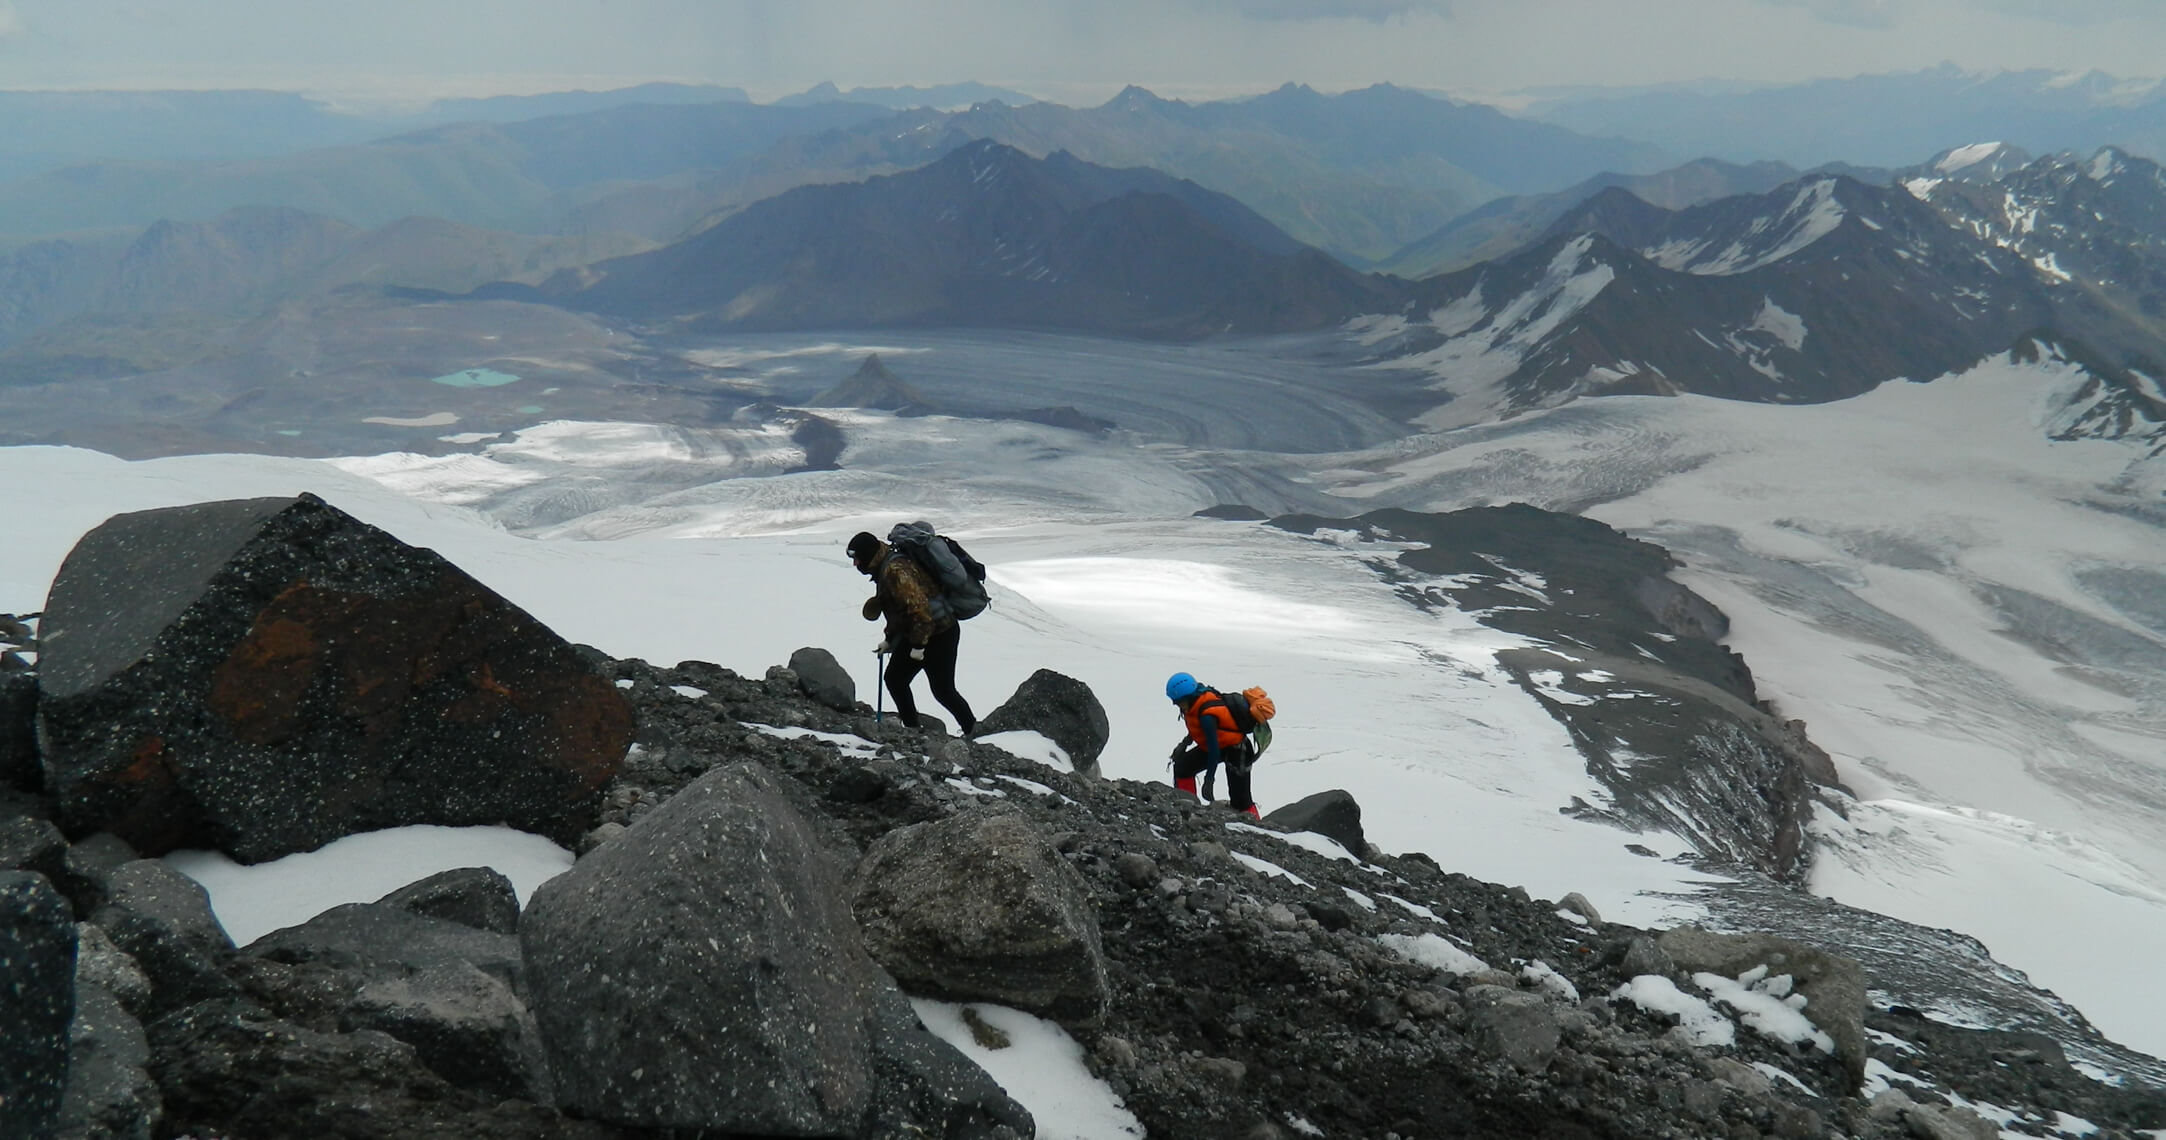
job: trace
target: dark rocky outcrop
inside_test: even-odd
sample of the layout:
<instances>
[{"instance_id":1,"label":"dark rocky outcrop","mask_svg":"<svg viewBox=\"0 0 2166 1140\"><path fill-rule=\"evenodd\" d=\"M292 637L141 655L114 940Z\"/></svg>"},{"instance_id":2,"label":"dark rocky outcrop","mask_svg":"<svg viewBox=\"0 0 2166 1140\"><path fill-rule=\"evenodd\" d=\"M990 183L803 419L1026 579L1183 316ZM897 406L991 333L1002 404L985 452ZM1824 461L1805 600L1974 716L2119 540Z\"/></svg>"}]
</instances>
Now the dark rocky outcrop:
<instances>
[{"instance_id":1,"label":"dark rocky outcrop","mask_svg":"<svg viewBox=\"0 0 2166 1140\"><path fill-rule=\"evenodd\" d=\"M1008 731L1035 731L1053 741L1067 754L1070 763L1078 772L1093 772L1110 734L1110 722L1100 701L1085 683L1049 669L1040 668L1021 684L1010 698L979 721L972 734L980 737Z\"/></svg>"},{"instance_id":2,"label":"dark rocky outcrop","mask_svg":"<svg viewBox=\"0 0 2166 1140\"><path fill-rule=\"evenodd\" d=\"M490 867L453 869L419 880L386 895L377 904L504 935L515 934L520 909L517 894L509 879Z\"/></svg>"},{"instance_id":3,"label":"dark rocky outcrop","mask_svg":"<svg viewBox=\"0 0 2166 1140\"><path fill-rule=\"evenodd\" d=\"M1718 609L1668 577L1675 564L1667 551L1590 519L1513 504L1436 514L1386 509L1352 519L1278 518L1271 525L1301 533L1331 530L1420 544L1376 565L1412 605L1462 609L1487 625L1531 639L1542 647L1501 650L1497 661L1536 702L1564 725L1595 778L1612 794L1608 806L1571 805L1576 814L1685 836L1709 862L1742 865L1797 883L1810 865L1805 825L1813 810L1815 786L1835 783L1833 767L1796 721L1785 721L1761 701L1744 660L1719 642L1728 620Z\"/></svg>"},{"instance_id":4,"label":"dark rocky outcrop","mask_svg":"<svg viewBox=\"0 0 2166 1140\"><path fill-rule=\"evenodd\" d=\"M818 408L837 408L850 407L894 411L929 410L930 406L922 394L893 374L875 353L866 356L852 376L835 386L820 393L807 402L807 406Z\"/></svg>"},{"instance_id":5,"label":"dark rocky outcrop","mask_svg":"<svg viewBox=\"0 0 2166 1140\"><path fill-rule=\"evenodd\" d=\"M1338 789L1313 794L1274 810L1263 818L1265 822L1288 831L1310 831L1331 839L1357 858L1366 858L1370 850L1362 828L1360 806L1351 793Z\"/></svg>"},{"instance_id":6,"label":"dark rocky outcrop","mask_svg":"<svg viewBox=\"0 0 2166 1140\"><path fill-rule=\"evenodd\" d=\"M1831 1037L1855 1088L1862 1087L1870 1053L1863 1024L1869 1005L1864 972L1855 960L1785 938L1764 934L1719 934L1688 926L1666 931L1655 941L1679 971L1687 975L1706 971L1731 979L1761 966L1772 974L1789 974L1806 1000L1803 1015Z\"/></svg>"},{"instance_id":7,"label":"dark rocky outcrop","mask_svg":"<svg viewBox=\"0 0 2166 1140\"><path fill-rule=\"evenodd\" d=\"M209 503L115 516L83 538L57 574L43 620L39 719L46 779L71 834L108 828L152 855L183 844L219 848L246 862L314 848L348 833L396 825L506 823L568 840L589 824L597 790L619 763L632 734L630 712L618 693L591 673L561 639L432 552L408 546L307 494L294 498Z\"/></svg>"},{"instance_id":8,"label":"dark rocky outcrop","mask_svg":"<svg viewBox=\"0 0 2166 1140\"><path fill-rule=\"evenodd\" d=\"M517 937L381 903L338 905L305 923L266 934L245 947L248 955L290 965L315 964L375 977L394 977L462 965L475 967L515 988L524 988L522 958Z\"/></svg>"},{"instance_id":9,"label":"dark rocky outcrop","mask_svg":"<svg viewBox=\"0 0 2166 1140\"><path fill-rule=\"evenodd\" d=\"M0 1123L9 1135L39 1137L49 1132L60 1112L69 1069L69 1027L75 1012L76 929L66 900L40 875L19 871L0 871Z\"/></svg>"},{"instance_id":10,"label":"dark rocky outcrop","mask_svg":"<svg viewBox=\"0 0 2166 1140\"><path fill-rule=\"evenodd\" d=\"M197 1004L149 1026L153 1072L164 1095L169 1130L232 1136L308 1136L405 1140L453 1136L487 1140L526 1138L601 1140L614 1132L566 1120L548 1109L459 1090L422 1064L411 1046L381 1032L325 1030L278 1017L245 1000L229 999Z\"/></svg>"},{"instance_id":11,"label":"dark rocky outcrop","mask_svg":"<svg viewBox=\"0 0 2166 1140\"><path fill-rule=\"evenodd\" d=\"M270 933L247 946L247 954L279 965L336 973L343 981L317 998L328 1023L345 1032L381 1032L411 1047L420 1064L462 1088L532 1103L550 1103L550 1081L538 1029L520 993L524 985L523 960L516 937L464 919L498 909L463 900L438 917L409 905L447 897L440 888L448 881L487 884L488 879L470 872L448 872L394 893L380 903L339 906L301 925Z\"/></svg>"},{"instance_id":12,"label":"dark rocky outcrop","mask_svg":"<svg viewBox=\"0 0 2166 1140\"><path fill-rule=\"evenodd\" d=\"M1014 812L986 809L896 829L872 845L855 874L854 909L873 957L909 992L958 1002L991 1002L1070 1022L1094 1023L1102 1017L1110 996L1096 915L1090 906L1087 886L1034 824Z\"/></svg>"},{"instance_id":13,"label":"dark rocky outcrop","mask_svg":"<svg viewBox=\"0 0 2166 1140\"><path fill-rule=\"evenodd\" d=\"M793 652L788 664L806 695L828 707L842 711L851 711L857 706L856 683L852 676L828 650L814 647L804 647Z\"/></svg>"},{"instance_id":14,"label":"dark rocky outcrop","mask_svg":"<svg viewBox=\"0 0 2166 1140\"><path fill-rule=\"evenodd\" d=\"M133 957L152 982L151 1009L160 1014L197 1001L234 995L239 989L223 970L223 961L233 953L233 944L215 918L203 887L156 860L137 860L115 869L103 881L105 900L90 917L118 949Z\"/></svg>"},{"instance_id":15,"label":"dark rocky outcrop","mask_svg":"<svg viewBox=\"0 0 2166 1140\"><path fill-rule=\"evenodd\" d=\"M992 1136L1002 1124L1027 1134L1028 1117L969 1063L915 1028L912 1011L864 950L845 904L845 865L780 782L756 765L737 764L709 772L537 892L520 926L536 1007L562 1104L588 1117L643 1127L765 1134L858 1135L876 1111L937 1093L945 1111L917 1125L935 1134ZM922 1047L897 1057L890 1046L915 1034ZM887 1087L893 1078L908 1078L910 1088ZM951 1132L956 1115L975 1123Z\"/></svg>"}]
</instances>

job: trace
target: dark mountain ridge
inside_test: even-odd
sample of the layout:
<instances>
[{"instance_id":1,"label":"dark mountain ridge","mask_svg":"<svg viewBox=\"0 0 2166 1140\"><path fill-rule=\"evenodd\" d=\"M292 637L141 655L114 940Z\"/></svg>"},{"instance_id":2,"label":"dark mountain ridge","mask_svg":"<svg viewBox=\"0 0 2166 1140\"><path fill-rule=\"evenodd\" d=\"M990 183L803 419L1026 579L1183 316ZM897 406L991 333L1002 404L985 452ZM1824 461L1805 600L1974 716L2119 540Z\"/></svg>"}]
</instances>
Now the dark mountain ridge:
<instances>
[{"instance_id":1,"label":"dark mountain ridge","mask_svg":"<svg viewBox=\"0 0 2166 1140\"><path fill-rule=\"evenodd\" d=\"M1059 153L1041 161L1005 145L980 141L915 171L848 184L804 187L756 204L678 245L593 266L587 274L551 281L541 294L571 306L614 315L683 321L698 327L754 329L963 325L1065 328L1177 337L1326 327L1396 296L1393 285L1356 274L1318 251L1301 246L1235 200L1150 170L1110 170Z\"/></svg>"},{"instance_id":2,"label":"dark mountain ridge","mask_svg":"<svg viewBox=\"0 0 2166 1140\"><path fill-rule=\"evenodd\" d=\"M2157 163L2108 146L2086 156L2068 152L2039 158L1989 178L1914 178L1905 185L1955 224L1992 243L2018 253L2042 273L2166 331L2166 171Z\"/></svg>"},{"instance_id":3,"label":"dark mountain ridge","mask_svg":"<svg viewBox=\"0 0 2166 1140\"><path fill-rule=\"evenodd\" d=\"M1767 402L1813 402L1853 396L1895 377L1926 380L1968 367L2036 330L2051 329L2121 363L2159 358L2159 338L2081 292L2057 287L2017 254L1953 226L1904 190L1826 175L1799 180L1764 194L1736 196L1677 211L1661 210L1618 188L1604 190L1555 220L1544 240L1513 255L1417 284L1418 311L1437 314L1409 347L1450 365L1439 378L1487 377L1496 385L1483 405L1505 415L1584 394L1689 392Z\"/></svg>"},{"instance_id":4,"label":"dark mountain ridge","mask_svg":"<svg viewBox=\"0 0 2166 1140\"><path fill-rule=\"evenodd\" d=\"M1568 188L1547 194L1517 195L1496 199L1449 221L1438 230L1399 249L1376 266L1379 270L1414 279L1454 270L1509 253L1539 237L1557 217L1607 188L1623 188L1650 205L1675 209L1741 193L1763 192L1799 176L1800 172L1784 163L1764 162L1742 165L1705 158L1653 174L1637 175L1604 172Z\"/></svg>"}]
</instances>

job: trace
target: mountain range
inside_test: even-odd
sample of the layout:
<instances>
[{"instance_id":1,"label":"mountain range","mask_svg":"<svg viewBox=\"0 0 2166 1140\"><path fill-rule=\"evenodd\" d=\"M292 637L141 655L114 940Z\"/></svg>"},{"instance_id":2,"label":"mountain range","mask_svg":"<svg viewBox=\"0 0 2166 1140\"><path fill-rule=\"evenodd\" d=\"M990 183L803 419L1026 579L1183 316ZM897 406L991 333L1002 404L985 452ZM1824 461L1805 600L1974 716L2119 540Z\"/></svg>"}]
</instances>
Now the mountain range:
<instances>
[{"instance_id":1,"label":"mountain range","mask_svg":"<svg viewBox=\"0 0 2166 1140\"><path fill-rule=\"evenodd\" d=\"M1961 370L2035 330L2057 330L2125 366L2166 359L2156 332L2096 298L2039 273L2022 255L1955 225L1900 186L1873 186L1842 175L1817 175L1771 189L1669 212L1616 187L1602 191L1554 221L1544 240L1513 255L1419 283L1421 319L1396 329L1401 363L1434 374L1454 401L1431 415L1431 424L1466 424L1591 394L1691 392L1767 402L1816 402L1853 396L1894 378L1926 379Z\"/></svg>"},{"instance_id":2,"label":"mountain range","mask_svg":"<svg viewBox=\"0 0 2166 1140\"><path fill-rule=\"evenodd\" d=\"M432 218L407 218L367 231L330 217L281 208L244 206L204 222L161 221L143 230L34 242L0 255L0 383L36 383L153 371L201 357L227 331L278 306L352 287L420 289L462 293L494 280L541 280L560 268L637 250L646 244L623 235L551 237L489 231Z\"/></svg>"},{"instance_id":3,"label":"mountain range","mask_svg":"<svg viewBox=\"0 0 2166 1140\"><path fill-rule=\"evenodd\" d=\"M134 159L80 164L0 185L0 232L30 237L103 227L139 226L166 219L203 220L244 204L279 206L329 215L354 226L374 227L408 216L431 216L469 225L534 233L556 232L572 206L606 186L682 175L758 152L785 138L890 116L884 108L841 103L785 108L714 102L680 104L635 104L500 124L469 123L433 128L372 142L245 160L179 162Z\"/></svg>"},{"instance_id":4,"label":"mountain range","mask_svg":"<svg viewBox=\"0 0 2166 1140\"><path fill-rule=\"evenodd\" d=\"M78 164L0 185L0 234L49 235L87 228L143 225L165 218L201 220L242 204L285 205L371 227L412 214L523 232L624 230L663 242L799 184L855 180L919 166L975 139L994 139L1041 157L1062 149L1098 165L1155 167L1239 198L1303 241L1355 260L1381 257L1495 195L1552 190L1606 170L1648 171L1665 164L1653 148L1512 118L1490 107L1455 102L1385 85L1331 97L1293 85L1254 99L1188 104L1132 88L1094 109L984 101L961 111L908 110L820 98L785 107L681 99L716 94L706 89L665 89L654 103L630 103L530 119L433 127L375 142L225 161L108 161ZM515 103L533 109L582 106L572 101Z\"/></svg>"}]
</instances>

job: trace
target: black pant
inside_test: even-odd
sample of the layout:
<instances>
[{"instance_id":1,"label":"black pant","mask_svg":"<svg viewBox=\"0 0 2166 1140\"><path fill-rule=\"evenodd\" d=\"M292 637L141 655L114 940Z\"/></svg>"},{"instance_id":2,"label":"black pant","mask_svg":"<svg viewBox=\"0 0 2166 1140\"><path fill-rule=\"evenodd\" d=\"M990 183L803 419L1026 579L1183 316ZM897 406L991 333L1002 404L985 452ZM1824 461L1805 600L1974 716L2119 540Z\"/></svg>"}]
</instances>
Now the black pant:
<instances>
[{"instance_id":1,"label":"black pant","mask_svg":"<svg viewBox=\"0 0 2166 1140\"><path fill-rule=\"evenodd\" d=\"M1232 806L1237 810L1245 811L1254 805L1251 793L1251 772L1255 757L1245 741L1238 745L1221 749L1220 754L1227 776L1227 788ZM1176 779L1188 779L1206 771L1208 761L1206 751L1191 744L1174 761L1174 775ZM1206 787L1210 778L1206 773Z\"/></svg>"},{"instance_id":2,"label":"black pant","mask_svg":"<svg viewBox=\"0 0 2166 1140\"><path fill-rule=\"evenodd\" d=\"M907 647L898 648L892 655L885 673L887 688L894 701L898 715L905 726L918 727L919 715L910 688L911 683L921 670L926 674L932 694L956 719L959 732L966 734L975 727L976 719L969 705L956 689L954 680L959 647L960 625L955 625L933 637L921 662L911 658Z\"/></svg>"}]
</instances>

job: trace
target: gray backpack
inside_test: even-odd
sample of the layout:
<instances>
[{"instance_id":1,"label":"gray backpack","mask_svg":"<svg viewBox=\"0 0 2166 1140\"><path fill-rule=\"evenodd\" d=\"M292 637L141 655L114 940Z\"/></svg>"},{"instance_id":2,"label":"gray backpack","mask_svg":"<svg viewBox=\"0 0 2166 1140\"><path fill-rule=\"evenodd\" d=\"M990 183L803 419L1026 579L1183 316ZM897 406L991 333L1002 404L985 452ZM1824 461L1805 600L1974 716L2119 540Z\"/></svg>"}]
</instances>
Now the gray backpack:
<instances>
[{"instance_id":1,"label":"gray backpack","mask_svg":"<svg viewBox=\"0 0 2166 1140\"><path fill-rule=\"evenodd\" d=\"M967 553L958 542L937 534L929 522L918 521L895 525L886 538L892 547L904 552L929 573L939 588L941 601L950 615L960 621L975 617L988 607L989 597L985 584L986 568Z\"/></svg>"}]
</instances>

